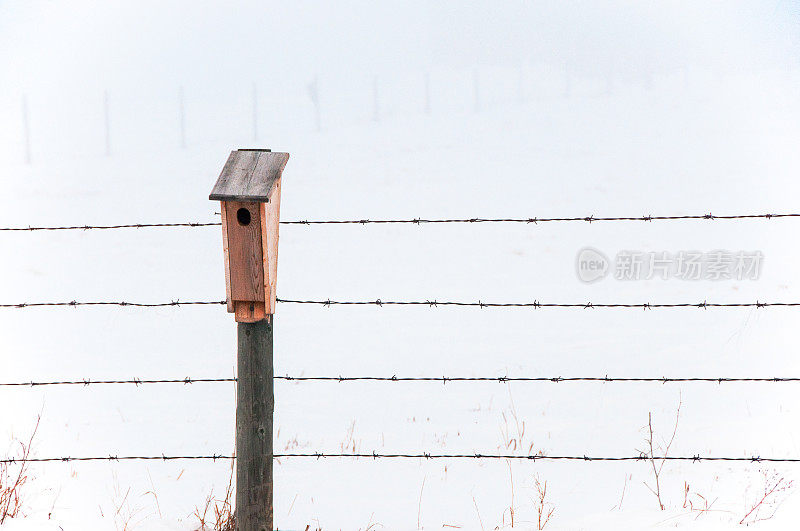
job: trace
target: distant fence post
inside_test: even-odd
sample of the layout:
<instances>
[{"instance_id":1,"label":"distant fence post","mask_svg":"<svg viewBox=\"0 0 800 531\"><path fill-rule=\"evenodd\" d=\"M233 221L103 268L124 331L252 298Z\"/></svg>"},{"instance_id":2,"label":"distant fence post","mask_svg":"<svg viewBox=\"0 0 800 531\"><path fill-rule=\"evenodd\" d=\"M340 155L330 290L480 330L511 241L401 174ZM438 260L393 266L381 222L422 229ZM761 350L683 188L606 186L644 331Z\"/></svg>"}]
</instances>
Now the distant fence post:
<instances>
[{"instance_id":1,"label":"distant fence post","mask_svg":"<svg viewBox=\"0 0 800 531\"><path fill-rule=\"evenodd\" d=\"M185 121L184 94L184 90L182 85L179 88L178 100L179 98L179 120L180 136L181 148L186 148Z\"/></svg>"},{"instance_id":2,"label":"distant fence post","mask_svg":"<svg viewBox=\"0 0 800 531\"><path fill-rule=\"evenodd\" d=\"M25 155L26 164L31 164L30 130L29 123L28 104L26 95L23 95L22 100L22 109L23 135Z\"/></svg>"},{"instance_id":3,"label":"distant fence post","mask_svg":"<svg viewBox=\"0 0 800 531\"><path fill-rule=\"evenodd\" d=\"M378 77L373 75L373 122L380 122L380 113L379 96Z\"/></svg>"},{"instance_id":4,"label":"distant fence post","mask_svg":"<svg viewBox=\"0 0 800 531\"><path fill-rule=\"evenodd\" d=\"M256 141L258 140L258 99L257 86L254 81L252 88L252 110L253 132L253 140Z\"/></svg>"},{"instance_id":5,"label":"distant fence post","mask_svg":"<svg viewBox=\"0 0 800 531\"><path fill-rule=\"evenodd\" d=\"M103 96L104 119L105 139L105 155L110 156L111 152L110 129L109 99L107 90L105 90Z\"/></svg>"},{"instance_id":6,"label":"distant fence post","mask_svg":"<svg viewBox=\"0 0 800 531\"><path fill-rule=\"evenodd\" d=\"M321 131L321 124L320 105L318 76L315 76L311 82L307 84L307 91L310 98L314 106L316 130L319 132Z\"/></svg>"},{"instance_id":7,"label":"distant fence post","mask_svg":"<svg viewBox=\"0 0 800 531\"><path fill-rule=\"evenodd\" d=\"M237 330L236 486L235 516L237 529L243 531L273 531L273 418L274 404L273 381L273 336L276 295L278 236L280 205L281 175L289 157L289 153L275 153L262 148L232 151L209 198L221 201L221 212L225 269L227 310L235 315Z\"/></svg>"},{"instance_id":8,"label":"distant fence post","mask_svg":"<svg viewBox=\"0 0 800 531\"><path fill-rule=\"evenodd\" d=\"M430 115L431 111L430 83L430 75L429 71L425 71L424 82L425 95L424 110L426 115Z\"/></svg>"},{"instance_id":9,"label":"distant fence post","mask_svg":"<svg viewBox=\"0 0 800 531\"><path fill-rule=\"evenodd\" d=\"M480 112L481 108L479 73L477 67L473 69L473 81L474 103L474 112Z\"/></svg>"},{"instance_id":10,"label":"distant fence post","mask_svg":"<svg viewBox=\"0 0 800 531\"><path fill-rule=\"evenodd\" d=\"M648 91L653 88L653 71L650 67L646 67L643 74L643 85L644 89Z\"/></svg>"}]
</instances>

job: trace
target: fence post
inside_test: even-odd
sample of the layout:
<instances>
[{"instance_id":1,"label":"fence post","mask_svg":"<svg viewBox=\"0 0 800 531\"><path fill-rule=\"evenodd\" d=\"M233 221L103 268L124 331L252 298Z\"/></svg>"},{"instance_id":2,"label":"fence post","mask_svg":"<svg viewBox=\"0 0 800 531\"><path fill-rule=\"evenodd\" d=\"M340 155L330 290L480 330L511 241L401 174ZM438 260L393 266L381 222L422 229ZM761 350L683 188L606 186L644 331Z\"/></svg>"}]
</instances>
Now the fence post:
<instances>
[{"instance_id":1,"label":"fence post","mask_svg":"<svg viewBox=\"0 0 800 531\"><path fill-rule=\"evenodd\" d=\"M321 131L320 101L319 98L319 87L318 76L315 76L311 82L307 84L307 88L308 94L314 106L314 112L316 128L317 132Z\"/></svg>"},{"instance_id":2,"label":"fence post","mask_svg":"<svg viewBox=\"0 0 800 531\"><path fill-rule=\"evenodd\" d=\"M372 88L373 94L373 118L372 118L374 122L379 122L380 120L379 90L377 74L373 78L373 84Z\"/></svg>"},{"instance_id":3,"label":"fence post","mask_svg":"<svg viewBox=\"0 0 800 531\"><path fill-rule=\"evenodd\" d=\"M273 336L276 293L278 238L280 207L281 175L289 157L289 153L277 153L262 149L245 149L231 153L208 199L221 201L221 213L225 270L227 308L237 322L237 358L238 376L236 422L236 505L235 510L237 529L243 531L273 531L273 415L274 405L273 382Z\"/></svg>"},{"instance_id":4,"label":"fence post","mask_svg":"<svg viewBox=\"0 0 800 531\"><path fill-rule=\"evenodd\" d=\"M480 87L478 67L473 68L473 82L474 104L474 112L478 113L481 109Z\"/></svg>"},{"instance_id":5,"label":"fence post","mask_svg":"<svg viewBox=\"0 0 800 531\"><path fill-rule=\"evenodd\" d=\"M236 515L237 529L244 531L273 531L273 417L274 405L273 382L273 320L269 318L252 323L238 322L238 370L236 424Z\"/></svg>"},{"instance_id":6,"label":"fence post","mask_svg":"<svg viewBox=\"0 0 800 531\"><path fill-rule=\"evenodd\" d=\"M109 101L108 90L105 90L103 96L104 119L105 139L105 156L111 156L110 124Z\"/></svg>"},{"instance_id":7,"label":"fence post","mask_svg":"<svg viewBox=\"0 0 800 531\"><path fill-rule=\"evenodd\" d=\"M22 101L22 111L23 131L25 155L26 164L31 164L31 159L30 133L29 118L27 96L23 94Z\"/></svg>"},{"instance_id":8,"label":"fence post","mask_svg":"<svg viewBox=\"0 0 800 531\"><path fill-rule=\"evenodd\" d=\"M252 91L252 110L253 132L253 140L256 141L258 140L258 97L257 86L255 82L253 82Z\"/></svg>"},{"instance_id":9,"label":"fence post","mask_svg":"<svg viewBox=\"0 0 800 531\"><path fill-rule=\"evenodd\" d=\"M179 86L179 119L180 134L181 148L186 148L185 121L184 95L184 91L183 86Z\"/></svg>"},{"instance_id":10,"label":"fence post","mask_svg":"<svg viewBox=\"0 0 800 531\"><path fill-rule=\"evenodd\" d=\"M430 75L429 71L425 71L424 82L425 97L425 101L424 110L426 115L431 115L431 108L430 85Z\"/></svg>"}]
</instances>

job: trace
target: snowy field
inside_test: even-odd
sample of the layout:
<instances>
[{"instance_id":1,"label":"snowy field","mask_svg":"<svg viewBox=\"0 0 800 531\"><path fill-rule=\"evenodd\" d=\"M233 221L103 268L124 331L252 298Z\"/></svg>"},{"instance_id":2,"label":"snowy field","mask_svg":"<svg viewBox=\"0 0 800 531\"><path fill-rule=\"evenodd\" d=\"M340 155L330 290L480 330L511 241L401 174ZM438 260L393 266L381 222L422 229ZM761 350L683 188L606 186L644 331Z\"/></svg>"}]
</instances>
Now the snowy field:
<instances>
[{"instance_id":1,"label":"snowy field","mask_svg":"<svg viewBox=\"0 0 800 531\"><path fill-rule=\"evenodd\" d=\"M63 8L36 3L32 11L0 4L3 77L19 76L0 90L0 171L4 192L0 227L217 221L218 205L206 198L231 149L258 146L291 153L283 178L281 220L762 214L799 212L800 75L784 65L747 59L713 71L698 64L658 67L646 75L624 64L598 70L539 56L517 61L368 68L377 51L365 50L359 67L342 73L316 65L296 39L269 49L282 65L294 58L300 66L279 76L267 67L243 72L244 58L229 63L198 44L210 64L172 73L189 31L213 32L218 21L238 45L219 48L229 54L248 43L219 12L202 9L172 36L162 34L181 10L168 8L162 21L134 17L129 29L107 6L83 23ZM368 225L281 226L278 297L284 299L603 303L798 302L796 220L783 219L511 224ZM651 413L657 456L675 432L669 455L800 458L798 383L449 382L277 382L275 386L275 452L321 452L635 456L645 450ZM296 376L797 377L797 308L622 309L322 306L280 303L275 318L275 374ZM800 478L800 463L667 462L659 478L663 512L648 487L655 480L650 462L286 458L275 461L275 526L284 530L537 529L538 483L547 485L545 511L554 510L546 529L734 528L779 478L782 486ZM134 379L234 377L236 325L222 305L148 309L101 307L0 309L0 381ZM41 416L32 457L230 454L234 449L235 391L232 383L0 388L0 446L12 457ZM220 227L0 233L0 303L71 301L166 302L225 298ZM5 521L9 530L197 530L196 512L210 495L223 496L231 476L230 461L44 463L32 465L22 492L24 517ZM616 280L583 283L576 277L575 255L587 245L613 257L621 251L760 251L765 258L758 280ZM767 497L755 529L790 529L800 516L797 487ZM130 69L108 62L110 81L70 54L84 50L95 30L133 63ZM48 51L27 34L35 16L66 45ZM754 29L739 44L767 57L770 48ZM320 93L321 131L306 86L317 76ZM158 37L136 53L122 46L145 28L141 38ZM27 160L20 101L27 102L30 164ZM108 91L110 154L106 155L103 91ZM390 15L366 10L378 28L392 26ZM183 87L185 149L181 144L178 88ZM717 35L736 40L738 26L727 20ZM39 77L27 63L55 68ZM400 30L387 30L396 55ZM426 70L429 82L429 114L424 100ZM149 57L153 70L138 83ZM636 14L656 25L656 13Z\"/></svg>"}]
</instances>

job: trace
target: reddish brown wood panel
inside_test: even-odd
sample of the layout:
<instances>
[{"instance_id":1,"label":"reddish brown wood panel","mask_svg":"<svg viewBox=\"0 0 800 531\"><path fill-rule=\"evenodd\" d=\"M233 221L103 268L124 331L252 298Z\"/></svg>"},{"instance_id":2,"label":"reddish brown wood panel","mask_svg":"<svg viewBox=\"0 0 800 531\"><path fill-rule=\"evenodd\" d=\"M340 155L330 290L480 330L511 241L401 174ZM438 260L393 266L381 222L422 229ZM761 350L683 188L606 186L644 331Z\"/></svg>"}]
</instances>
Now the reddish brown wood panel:
<instances>
[{"instance_id":1,"label":"reddish brown wood panel","mask_svg":"<svg viewBox=\"0 0 800 531\"><path fill-rule=\"evenodd\" d=\"M230 283L230 298L234 301L265 301L263 257L262 249L261 208L259 203L228 201L225 208L227 232L228 256ZM245 224L241 222L239 214L239 209L246 209L250 221Z\"/></svg>"},{"instance_id":2,"label":"reddish brown wood panel","mask_svg":"<svg viewBox=\"0 0 800 531\"><path fill-rule=\"evenodd\" d=\"M239 301L235 301L234 304L235 321L250 323L259 321L268 318L264 302Z\"/></svg>"}]
</instances>

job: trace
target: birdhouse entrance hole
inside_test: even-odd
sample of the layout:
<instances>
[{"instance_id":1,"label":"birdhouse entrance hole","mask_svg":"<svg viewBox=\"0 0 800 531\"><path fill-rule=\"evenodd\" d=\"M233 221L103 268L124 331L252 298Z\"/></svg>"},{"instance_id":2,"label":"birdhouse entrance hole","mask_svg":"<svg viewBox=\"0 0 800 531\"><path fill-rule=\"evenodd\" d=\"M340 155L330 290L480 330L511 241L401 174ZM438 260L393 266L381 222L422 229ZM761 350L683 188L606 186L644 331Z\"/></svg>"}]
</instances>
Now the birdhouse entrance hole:
<instances>
[{"instance_id":1,"label":"birdhouse entrance hole","mask_svg":"<svg viewBox=\"0 0 800 531\"><path fill-rule=\"evenodd\" d=\"M240 225L245 226L249 225L251 221L251 215L250 211L246 208L239 208L237 211L237 220Z\"/></svg>"}]
</instances>

